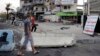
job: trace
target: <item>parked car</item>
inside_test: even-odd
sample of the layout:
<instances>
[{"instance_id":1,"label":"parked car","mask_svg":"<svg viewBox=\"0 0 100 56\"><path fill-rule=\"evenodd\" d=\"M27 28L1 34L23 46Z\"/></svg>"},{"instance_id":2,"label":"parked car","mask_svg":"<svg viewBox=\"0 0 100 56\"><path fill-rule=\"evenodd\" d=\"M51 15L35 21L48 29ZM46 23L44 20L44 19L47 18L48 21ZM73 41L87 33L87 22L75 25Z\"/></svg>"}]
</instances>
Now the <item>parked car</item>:
<instances>
[{"instance_id":1,"label":"parked car","mask_svg":"<svg viewBox=\"0 0 100 56\"><path fill-rule=\"evenodd\" d=\"M42 15L41 15L38 20L40 22L45 22L46 21L43 17Z\"/></svg>"}]
</instances>

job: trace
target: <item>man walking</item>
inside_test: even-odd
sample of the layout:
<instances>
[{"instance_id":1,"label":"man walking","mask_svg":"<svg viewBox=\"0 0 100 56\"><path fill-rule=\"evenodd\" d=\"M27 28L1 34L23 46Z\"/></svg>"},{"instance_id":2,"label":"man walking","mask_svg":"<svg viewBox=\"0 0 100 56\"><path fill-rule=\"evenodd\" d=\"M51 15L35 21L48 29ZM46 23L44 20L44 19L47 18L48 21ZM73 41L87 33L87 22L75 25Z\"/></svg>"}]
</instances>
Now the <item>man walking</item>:
<instances>
[{"instance_id":1,"label":"man walking","mask_svg":"<svg viewBox=\"0 0 100 56\"><path fill-rule=\"evenodd\" d=\"M25 39L22 46L21 45L20 49L18 53L18 56L20 56L25 55L23 53L23 49L26 49L26 47L28 43L28 41L30 41L33 53L34 54L38 53L40 51L37 51L34 47L34 43L32 37L31 29L31 25L30 16L27 16L25 20L24 21L24 27Z\"/></svg>"},{"instance_id":2,"label":"man walking","mask_svg":"<svg viewBox=\"0 0 100 56\"><path fill-rule=\"evenodd\" d=\"M11 18L12 18L12 23L11 24L13 25L15 20L15 16L13 14Z\"/></svg>"},{"instance_id":3,"label":"man walking","mask_svg":"<svg viewBox=\"0 0 100 56\"><path fill-rule=\"evenodd\" d=\"M35 23L35 17L31 15L30 14L32 24L32 28L31 31L35 30L34 31L35 33L37 29L37 25Z\"/></svg>"}]
</instances>

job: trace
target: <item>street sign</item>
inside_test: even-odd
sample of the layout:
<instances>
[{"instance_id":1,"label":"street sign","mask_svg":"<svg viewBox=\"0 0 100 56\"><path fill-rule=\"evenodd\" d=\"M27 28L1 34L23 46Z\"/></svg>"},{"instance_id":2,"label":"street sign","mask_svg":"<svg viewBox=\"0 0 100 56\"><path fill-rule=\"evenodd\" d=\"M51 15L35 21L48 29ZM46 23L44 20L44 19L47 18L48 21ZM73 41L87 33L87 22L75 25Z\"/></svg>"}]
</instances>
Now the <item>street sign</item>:
<instances>
[{"instance_id":1,"label":"street sign","mask_svg":"<svg viewBox=\"0 0 100 56\"><path fill-rule=\"evenodd\" d=\"M94 32L97 22L99 16L97 15L89 15L91 16L87 16L87 20L85 26L83 33L90 34L88 35L93 35L94 33Z\"/></svg>"}]
</instances>

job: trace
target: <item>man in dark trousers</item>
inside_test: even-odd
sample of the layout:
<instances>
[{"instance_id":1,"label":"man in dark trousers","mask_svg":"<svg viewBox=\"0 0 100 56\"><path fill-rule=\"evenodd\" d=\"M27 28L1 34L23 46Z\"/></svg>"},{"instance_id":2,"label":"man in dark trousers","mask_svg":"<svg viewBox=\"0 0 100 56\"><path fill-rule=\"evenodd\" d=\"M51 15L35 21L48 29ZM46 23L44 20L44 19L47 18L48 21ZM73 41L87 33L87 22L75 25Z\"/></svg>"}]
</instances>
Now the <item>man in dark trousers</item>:
<instances>
[{"instance_id":1,"label":"man in dark trousers","mask_svg":"<svg viewBox=\"0 0 100 56\"><path fill-rule=\"evenodd\" d=\"M15 20L15 16L13 14L12 16L12 25L13 25Z\"/></svg>"},{"instance_id":2,"label":"man in dark trousers","mask_svg":"<svg viewBox=\"0 0 100 56\"><path fill-rule=\"evenodd\" d=\"M33 31L36 32L37 28L37 24L35 24L35 17L31 15L30 14L32 24L32 28L31 31L35 30Z\"/></svg>"}]
</instances>

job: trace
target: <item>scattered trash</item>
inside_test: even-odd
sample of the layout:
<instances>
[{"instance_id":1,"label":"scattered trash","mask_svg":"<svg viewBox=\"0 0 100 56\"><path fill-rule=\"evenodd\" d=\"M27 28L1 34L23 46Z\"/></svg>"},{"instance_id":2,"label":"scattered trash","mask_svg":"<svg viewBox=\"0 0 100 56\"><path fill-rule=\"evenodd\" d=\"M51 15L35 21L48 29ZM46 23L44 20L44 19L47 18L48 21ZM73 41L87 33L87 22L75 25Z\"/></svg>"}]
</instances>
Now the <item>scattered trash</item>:
<instances>
[{"instance_id":1,"label":"scattered trash","mask_svg":"<svg viewBox=\"0 0 100 56\"><path fill-rule=\"evenodd\" d=\"M62 30L71 28L69 27L61 27L60 29Z\"/></svg>"}]
</instances>

